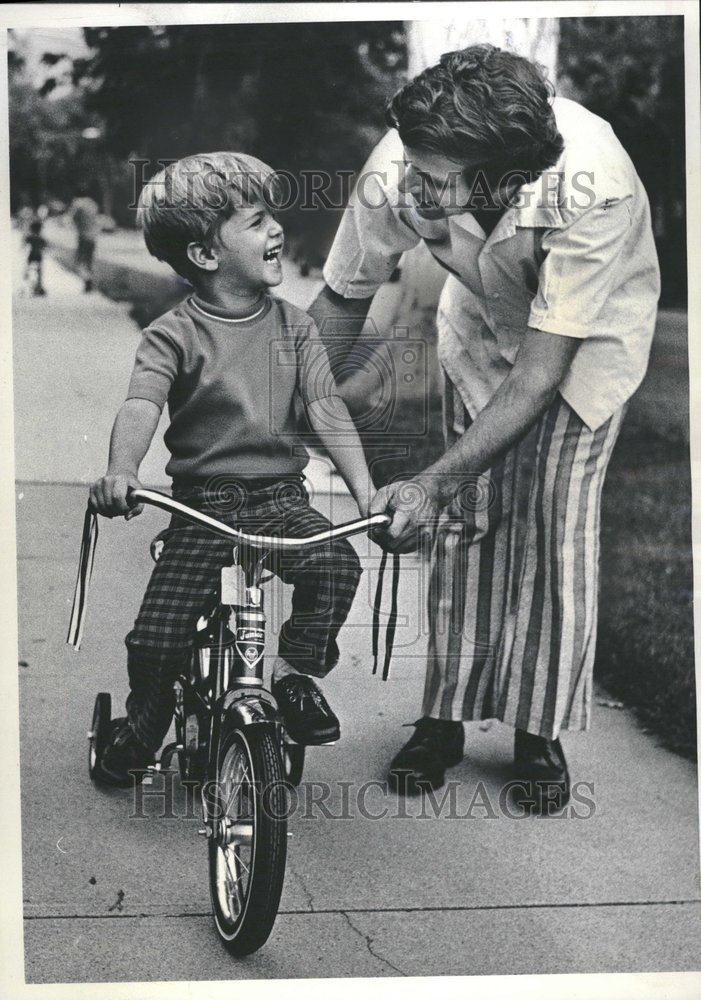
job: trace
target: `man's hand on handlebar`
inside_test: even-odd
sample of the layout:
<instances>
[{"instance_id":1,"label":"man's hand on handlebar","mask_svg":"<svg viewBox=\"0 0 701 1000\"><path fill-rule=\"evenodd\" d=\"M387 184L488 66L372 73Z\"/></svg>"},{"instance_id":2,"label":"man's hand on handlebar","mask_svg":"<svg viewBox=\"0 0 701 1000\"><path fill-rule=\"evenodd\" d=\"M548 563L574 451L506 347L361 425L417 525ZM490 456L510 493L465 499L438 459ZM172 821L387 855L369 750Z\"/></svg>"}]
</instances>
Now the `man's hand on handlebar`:
<instances>
[{"instance_id":1,"label":"man's hand on handlebar","mask_svg":"<svg viewBox=\"0 0 701 1000\"><path fill-rule=\"evenodd\" d=\"M130 473L112 473L108 471L106 475L99 479L90 487L89 502L91 507L103 516L110 518L123 515L127 521L142 513L145 505L141 504L133 506L128 502L128 490L133 489L142 489L141 484L136 476Z\"/></svg>"},{"instance_id":2,"label":"man's hand on handlebar","mask_svg":"<svg viewBox=\"0 0 701 1000\"><path fill-rule=\"evenodd\" d=\"M370 514L386 513L392 517L391 523L388 527L373 530L371 537L385 550L400 553L412 552L419 548L425 535L430 536L436 524L439 512L438 505L423 482L416 478L411 480L397 481L386 485L376 492L370 504Z\"/></svg>"}]
</instances>

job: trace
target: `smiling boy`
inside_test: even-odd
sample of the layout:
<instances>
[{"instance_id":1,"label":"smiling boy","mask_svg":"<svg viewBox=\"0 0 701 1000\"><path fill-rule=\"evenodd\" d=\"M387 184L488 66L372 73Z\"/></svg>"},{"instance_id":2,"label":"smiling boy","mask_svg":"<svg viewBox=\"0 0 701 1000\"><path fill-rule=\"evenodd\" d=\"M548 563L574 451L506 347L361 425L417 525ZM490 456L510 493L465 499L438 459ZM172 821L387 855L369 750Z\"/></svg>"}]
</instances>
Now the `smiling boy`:
<instances>
[{"instance_id":1,"label":"smiling boy","mask_svg":"<svg viewBox=\"0 0 701 1000\"><path fill-rule=\"evenodd\" d=\"M343 401L338 397L326 354L309 315L268 292L282 281L283 230L272 207L276 183L273 169L251 156L225 152L191 156L167 167L142 189L138 215L149 251L193 284L194 294L151 324L142 335L127 395L113 427L107 473L91 487L91 504L101 515L134 517L142 508L129 509L127 490L139 487L138 470L156 430L162 408L168 402L170 422L164 439L171 456L165 470L173 479L173 497L243 530L308 535L329 528L328 520L310 506L301 474L309 458L297 432L300 403L365 515L372 485L360 444ZM101 763L102 778L109 783L127 784L130 770L141 769L151 761L170 727L174 705L173 683L190 657L195 624L216 589L219 569L230 557L231 543L173 519L133 628L126 638L130 690L126 718L117 719ZM311 676L323 677L338 661L337 636L350 608L362 572L350 543L342 539L270 566L283 581L294 584L291 615L281 628L272 689L291 736L302 744L337 740L340 724Z\"/></svg>"}]
</instances>

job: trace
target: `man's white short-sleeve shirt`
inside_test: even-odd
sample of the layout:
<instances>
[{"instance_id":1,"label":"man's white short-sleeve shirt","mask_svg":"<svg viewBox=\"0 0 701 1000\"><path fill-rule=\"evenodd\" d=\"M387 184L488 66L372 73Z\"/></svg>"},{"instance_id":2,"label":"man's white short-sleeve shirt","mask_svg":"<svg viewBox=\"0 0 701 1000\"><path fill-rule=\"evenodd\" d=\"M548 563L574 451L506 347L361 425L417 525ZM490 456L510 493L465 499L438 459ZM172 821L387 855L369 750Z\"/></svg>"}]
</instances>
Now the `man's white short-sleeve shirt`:
<instances>
[{"instance_id":1,"label":"man's white short-sleeve shirt","mask_svg":"<svg viewBox=\"0 0 701 1000\"><path fill-rule=\"evenodd\" d=\"M488 238L470 212L430 221L419 215L404 185L402 144L396 132L389 132L375 148L358 181L324 269L324 279L334 291L348 298L370 297L395 269L402 253L422 240L449 275L440 298L437 317L439 360L473 416L484 407L508 373L528 327L582 340L559 392L592 430L601 425L631 396L645 375L654 328L659 290L659 272L647 196L633 165L608 123L574 102L556 97L552 105L565 148L558 162L534 183L522 185L516 204L505 212Z\"/></svg>"}]
</instances>

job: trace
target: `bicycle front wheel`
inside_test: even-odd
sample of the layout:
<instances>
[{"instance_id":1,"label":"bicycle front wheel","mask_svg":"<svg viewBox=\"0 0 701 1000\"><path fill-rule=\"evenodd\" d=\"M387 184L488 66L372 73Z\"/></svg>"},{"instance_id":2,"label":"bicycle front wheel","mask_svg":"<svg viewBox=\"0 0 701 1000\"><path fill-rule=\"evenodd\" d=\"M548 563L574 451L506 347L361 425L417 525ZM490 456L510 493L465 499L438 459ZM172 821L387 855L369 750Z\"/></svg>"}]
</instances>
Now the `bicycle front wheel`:
<instances>
[{"instance_id":1,"label":"bicycle front wheel","mask_svg":"<svg viewBox=\"0 0 701 1000\"><path fill-rule=\"evenodd\" d=\"M272 727L258 724L245 728L235 728L224 732L217 757L217 768L212 797L212 833L209 839L209 880L215 923L220 938L232 955L243 956L258 950L268 939L277 915L284 878L287 846L286 794L279 747Z\"/></svg>"}]
</instances>

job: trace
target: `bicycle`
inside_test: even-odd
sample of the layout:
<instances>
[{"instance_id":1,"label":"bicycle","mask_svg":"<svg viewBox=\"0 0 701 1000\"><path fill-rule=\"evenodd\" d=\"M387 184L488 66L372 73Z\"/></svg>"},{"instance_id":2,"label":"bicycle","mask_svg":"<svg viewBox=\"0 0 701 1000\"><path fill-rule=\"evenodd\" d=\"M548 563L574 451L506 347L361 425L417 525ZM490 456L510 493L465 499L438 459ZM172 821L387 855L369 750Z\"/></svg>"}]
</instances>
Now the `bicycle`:
<instances>
[{"instance_id":1,"label":"bicycle","mask_svg":"<svg viewBox=\"0 0 701 1000\"><path fill-rule=\"evenodd\" d=\"M318 545L390 523L391 517L381 514L343 524L305 538L277 537L244 533L154 490L132 489L127 502L150 504L232 540L232 562L222 568L216 602L197 622L193 655L188 671L176 680L175 741L165 746L149 771L155 774L169 769L177 754L181 779L199 786L204 825L198 832L208 840L209 884L216 930L225 947L235 956L244 956L257 950L267 941L276 920L285 872L287 844L286 783L298 785L303 775L305 748L288 738L273 695L263 686L265 626L262 585L273 576L263 576L263 565L269 553ZM97 516L86 514L78 580L68 641L79 649L87 591L97 536ZM91 728L88 734L88 764L91 779L99 779L99 761L109 736L111 720L111 696L102 691L96 697ZM152 544L152 557L159 558Z\"/></svg>"}]
</instances>

